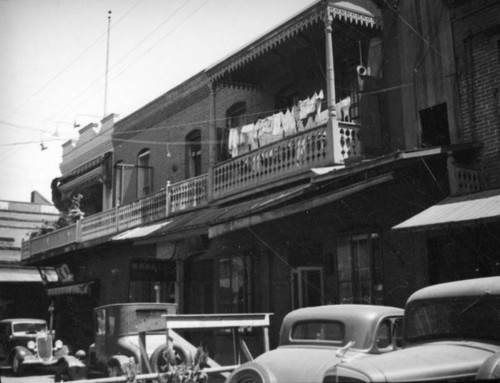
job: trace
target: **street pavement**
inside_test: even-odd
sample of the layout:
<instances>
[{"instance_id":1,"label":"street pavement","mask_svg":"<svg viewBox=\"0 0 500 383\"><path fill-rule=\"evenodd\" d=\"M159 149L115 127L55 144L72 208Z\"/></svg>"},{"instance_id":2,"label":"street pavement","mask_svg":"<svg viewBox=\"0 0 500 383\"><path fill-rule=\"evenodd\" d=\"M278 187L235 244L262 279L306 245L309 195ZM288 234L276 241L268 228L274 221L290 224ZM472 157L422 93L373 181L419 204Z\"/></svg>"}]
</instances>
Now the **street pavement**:
<instances>
[{"instance_id":1,"label":"street pavement","mask_svg":"<svg viewBox=\"0 0 500 383\"><path fill-rule=\"evenodd\" d=\"M54 383L54 372L46 369L33 369L26 371L24 375L20 377L17 377L12 374L13 371L1 369L1 383Z\"/></svg>"}]
</instances>

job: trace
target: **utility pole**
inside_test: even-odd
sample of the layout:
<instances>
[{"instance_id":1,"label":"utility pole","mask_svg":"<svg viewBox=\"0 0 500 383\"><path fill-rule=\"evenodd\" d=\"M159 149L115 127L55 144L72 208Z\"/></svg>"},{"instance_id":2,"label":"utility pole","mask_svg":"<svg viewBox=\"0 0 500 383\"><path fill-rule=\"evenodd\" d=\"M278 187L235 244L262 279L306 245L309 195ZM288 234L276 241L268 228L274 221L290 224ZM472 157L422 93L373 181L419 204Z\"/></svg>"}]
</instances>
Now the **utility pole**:
<instances>
[{"instance_id":1,"label":"utility pole","mask_svg":"<svg viewBox=\"0 0 500 383\"><path fill-rule=\"evenodd\" d=\"M111 11L112 10L108 11L108 18L107 37L106 58L105 76L104 105L104 111L103 118L107 116L107 104L108 82L108 75L109 57L110 35Z\"/></svg>"}]
</instances>

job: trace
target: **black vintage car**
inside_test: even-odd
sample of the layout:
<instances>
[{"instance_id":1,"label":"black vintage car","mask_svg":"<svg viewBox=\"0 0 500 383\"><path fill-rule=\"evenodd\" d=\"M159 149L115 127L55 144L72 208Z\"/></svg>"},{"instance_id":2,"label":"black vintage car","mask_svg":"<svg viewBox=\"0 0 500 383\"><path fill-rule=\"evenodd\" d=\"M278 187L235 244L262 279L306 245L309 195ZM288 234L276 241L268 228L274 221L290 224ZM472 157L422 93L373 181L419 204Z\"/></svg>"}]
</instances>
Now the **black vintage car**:
<instances>
[{"instance_id":1,"label":"black vintage car","mask_svg":"<svg viewBox=\"0 0 500 383\"><path fill-rule=\"evenodd\" d=\"M46 320L23 318L17 318L13 319L5 319L0 321L0 363L3 365L10 365L16 375L21 375L27 366L42 365L53 365L57 363L59 359L69 353L68 347L64 345L61 340L55 340L54 331L49 331Z\"/></svg>"}]
</instances>

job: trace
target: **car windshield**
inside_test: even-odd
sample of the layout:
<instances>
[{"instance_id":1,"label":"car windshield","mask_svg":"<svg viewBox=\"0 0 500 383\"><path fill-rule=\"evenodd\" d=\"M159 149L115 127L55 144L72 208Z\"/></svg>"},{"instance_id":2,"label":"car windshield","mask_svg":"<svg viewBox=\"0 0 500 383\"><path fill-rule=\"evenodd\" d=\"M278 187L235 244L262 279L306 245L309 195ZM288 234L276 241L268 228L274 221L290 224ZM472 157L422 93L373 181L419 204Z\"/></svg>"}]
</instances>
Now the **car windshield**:
<instances>
[{"instance_id":1,"label":"car windshield","mask_svg":"<svg viewBox=\"0 0 500 383\"><path fill-rule=\"evenodd\" d=\"M32 333L43 332L47 330L47 327L45 323L21 322L23 323L15 323L13 326L13 332L16 333L22 332L25 333Z\"/></svg>"},{"instance_id":2,"label":"car windshield","mask_svg":"<svg viewBox=\"0 0 500 383\"><path fill-rule=\"evenodd\" d=\"M291 337L293 340L322 341L328 341L343 342L345 335L345 326L342 322L328 321L308 321L306 322L300 322L295 325L292 330Z\"/></svg>"},{"instance_id":3,"label":"car windshield","mask_svg":"<svg viewBox=\"0 0 500 383\"><path fill-rule=\"evenodd\" d=\"M450 339L490 341L500 341L500 300L500 296L485 294L481 296L461 297L425 300L410 302L406 310L405 323L405 340L406 344L416 343L427 340Z\"/></svg>"}]
</instances>

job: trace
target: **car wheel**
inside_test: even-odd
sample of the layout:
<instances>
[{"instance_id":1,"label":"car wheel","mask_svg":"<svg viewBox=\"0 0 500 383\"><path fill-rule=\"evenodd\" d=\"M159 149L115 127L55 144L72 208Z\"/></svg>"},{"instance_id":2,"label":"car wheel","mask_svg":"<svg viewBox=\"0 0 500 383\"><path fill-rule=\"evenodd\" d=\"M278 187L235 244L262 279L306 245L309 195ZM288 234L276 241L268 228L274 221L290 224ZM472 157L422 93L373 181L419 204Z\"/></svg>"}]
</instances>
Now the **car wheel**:
<instances>
[{"instance_id":1,"label":"car wheel","mask_svg":"<svg viewBox=\"0 0 500 383\"><path fill-rule=\"evenodd\" d=\"M169 362L167 353L169 346L165 344L158 347L153 353L150 358L150 364L154 372L166 372ZM174 344L173 347L175 358L175 365L188 364L192 364L193 362L191 353L179 346Z\"/></svg>"},{"instance_id":2,"label":"car wheel","mask_svg":"<svg viewBox=\"0 0 500 383\"><path fill-rule=\"evenodd\" d=\"M12 360L11 366L12 366L13 373L17 376L19 376L23 375L24 371L24 368L23 361L20 356L16 355L15 355Z\"/></svg>"},{"instance_id":3,"label":"car wheel","mask_svg":"<svg viewBox=\"0 0 500 383\"><path fill-rule=\"evenodd\" d=\"M230 382L233 383L264 383L264 381L262 377L257 371L253 370L242 370L231 377Z\"/></svg>"}]
</instances>

